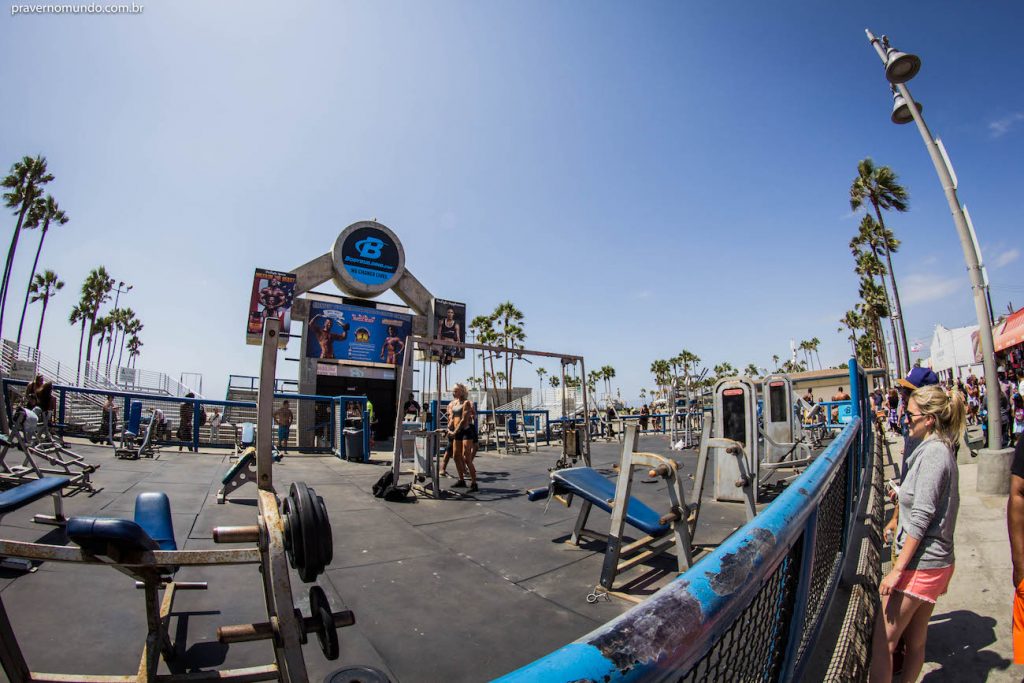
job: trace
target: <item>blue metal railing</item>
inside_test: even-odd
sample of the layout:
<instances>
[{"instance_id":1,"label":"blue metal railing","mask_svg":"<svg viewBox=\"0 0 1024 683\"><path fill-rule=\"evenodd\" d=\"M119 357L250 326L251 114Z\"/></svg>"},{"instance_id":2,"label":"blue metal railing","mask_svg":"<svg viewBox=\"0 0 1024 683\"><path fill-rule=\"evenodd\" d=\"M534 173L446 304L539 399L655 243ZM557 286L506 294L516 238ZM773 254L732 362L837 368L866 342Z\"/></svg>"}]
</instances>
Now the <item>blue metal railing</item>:
<instances>
[{"instance_id":1,"label":"blue metal railing","mask_svg":"<svg viewBox=\"0 0 1024 683\"><path fill-rule=\"evenodd\" d=\"M851 360L853 418L826 450L765 509L682 575L641 604L580 639L499 679L504 682L593 680L598 681L723 680L800 680L821 628L842 567L865 464L869 462L872 445L865 375ZM764 645L751 661L750 640ZM732 634L740 624L743 631Z\"/></svg>"},{"instance_id":2,"label":"blue metal railing","mask_svg":"<svg viewBox=\"0 0 1024 683\"><path fill-rule=\"evenodd\" d=\"M73 394L97 397L96 411L100 411L98 400L110 396L122 399L122 415L128 415L131 402L138 401L148 404L173 404L179 407L183 404L192 404L192 431L190 440L173 440L168 443L187 444L197 449L201 446L208 448L232 448L235 444L228 442L207 442L201 440L200 431L196 426L200 424L200 413L205 407L238 408L255 410L257 403L250 401L239 401L189 398L123 391L87 388L54 384L52 389L57 398L57 431L63 434L68 414L68 394ZM353 402L358 404L363 426L370 424L366 396L327 396L280 392L275 392L274 398L297 402L302 400L329 404L328 421L325 425L328 443L338 443L337 449L307 448L313 452L326 450L341 458L346 458L345 443L342 433L346 404ZM10 397L10 387L27 387L28 381L3 378L4 395ZM370 445L369 429L362 429L362 449L364 462L369 459ZM7 402L8 412L11 405Z\"/></svg>"}]
</instances>

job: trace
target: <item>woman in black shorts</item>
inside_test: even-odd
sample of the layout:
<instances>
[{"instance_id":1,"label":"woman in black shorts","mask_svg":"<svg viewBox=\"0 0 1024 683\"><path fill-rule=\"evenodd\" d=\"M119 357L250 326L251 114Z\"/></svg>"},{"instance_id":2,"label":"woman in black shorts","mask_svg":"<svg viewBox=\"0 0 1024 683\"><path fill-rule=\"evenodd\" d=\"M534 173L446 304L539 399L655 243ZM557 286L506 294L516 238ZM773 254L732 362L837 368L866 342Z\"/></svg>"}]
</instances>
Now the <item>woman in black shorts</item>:
<instances>
[{"instance_id":1,"label":"woman in black shorts","mask_svg":"<svg viewBox=\"0 0 1024 683\"><path fill-rule=\"evenodd\" d=\"M471 482L468 487L469 493L478 491L476 471L473 461L476 454L478 437L477 433L475 408L468 398L468 391L464 384L458 383L452 390L453 399L447 406L448 424L448 438L452 445L452 453L460 477L452 488L466 488L465 474L468 470Z\"/></svg>"}]
</instances>

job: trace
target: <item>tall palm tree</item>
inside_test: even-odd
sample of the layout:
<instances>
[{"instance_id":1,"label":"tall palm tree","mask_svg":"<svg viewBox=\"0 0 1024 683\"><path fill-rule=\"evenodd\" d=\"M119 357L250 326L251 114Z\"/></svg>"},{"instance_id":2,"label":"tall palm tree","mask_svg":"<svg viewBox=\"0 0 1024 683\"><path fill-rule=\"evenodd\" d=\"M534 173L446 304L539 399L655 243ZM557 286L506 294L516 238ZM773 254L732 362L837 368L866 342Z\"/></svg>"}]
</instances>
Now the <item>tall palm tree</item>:
<instances>
[{"instance_id":1,"label":"tall palm tree","mask_svg":"<svg viewBox=\"0 0 1024 683\"><path fill-rule=\"evenodd\" d=\"M81 377L82 355L86 325L90 318L89 310L82 300L71 309L68 322L72 325L81 324L80 340L76 370L76 385L81 385Z\"/></svg>"},{"instance_id":2,"label":"tall palm tree","mask_svg":"<svg viewBox=\"0 0 1024 683\"><path fill-rule=\"evenodd\" d=\"M539 386L539 390L542 394L543 390L543 380L544 376L548 374L546 369L542 367L538 367L536 370L538 377Z\"/></svg>"},{"instance_id":3,"label":"tall palm tree","mask_svg":"<svg viewBox=\"0 0 1024 683\"><path fill-rule=\"evenodd\" d=\"M129 353L131 367L135 368L137 359L140 355L140 350L143 345L143 343L138 336L132 336L128 341L127 346Z\"/></svg>"},{"instance_id":4,"label":"tall palm tree","mask_svg":"<svg viewBox=\"0 0 1024 683\"><path fill-rule=\"evenodd\" d=\"M820 358L818 354L818 350L821 343L820 339L816 337L812 337L808 344L809 350L813 352L817 360L819 370L822 369Z\"/></svg>"},{"instance_id":5,"label":"tall palm tree","mask_svg":"<svg viewBox=\"0 0 1024 683\"><path fill-rule=\"evenodd\" d=\"M94 322L91 328L92 335L98 337L97 343L97 352L94 372L98 376L99 367L102 367L103 349L105 343L108 342L113 330L114 324L112 316L108 314L97 318Z\"/></svg>"},{"instance_id":6,"label":"tall palm tree","mask_svg":"<svg viewBox=\"0 0 1024 683\"><path fill-rule=\"evenodd\" d=\"M863 318L858 311L859 305L855 305L853 309L846 312L843 318L839 320L840 324L848 329L850 333L849 338L851 342L854 357L862 359L857 353L858 347L858 343L857 330L863 328L864 324ZM836 331L842 331L842 326Z\"/></svg>"},{"instance_id":7,"label":"tall palm tree","mask_svg":"<svg viewBox=\"0 0 1024 683\"><path fill-rule=\"evenodd\" d=\"M894 251L898 250L899 242L892 234L869 215L865 215L860 223L857 234L851 239L849 246L857 264L856 272L862 275L867 274L878 282L885 297L887 309L892 310L892 299L889 295L889 287L885 279L888 270L881 260L883 252L890 248ZM889 322L893 339L898 339L898 322L895 316L889 316ZM894 358L897 375L902 376L904 370L900 354L896 351ZM864 252L871 256L869 268L860 263L865 259Z\"/></svg>"},{"instance_id":8,"label":"tall palm tree","mask_svg":"<svg viewBox=\"0 0 1024 683\"><path fill-rule=\"evenodd\" d=\"M890 316L882 288L868 278L863 278L861 282L859 292L863 302L863 310L869 324L869 328L874 338L874 342L877 358L885 369L886 378L890 375L890 368L880 321L882 318Z\"/></svg>"},{"instance_id":9,"label":"tall palm tree","mask_svg":"<svg viewBox=\"0 0 1024 683\"><path fill-rule=\"evenodd\" d=\"M773 364L775 368L775 372L779 370L779 364L780 358L777 354L773 354L772 357Z\"/></svg>"},{"instance_id":10,"label":"tall palm tree","mask_svg":"<svg viewBox=\"0 0 1024 683\"><path fill-rule=\"evenodd\" d=\"M714 366L713 370L715 375L718 379L725 377L733 376L738 373L736 369L730 362L724 362Z\"/></svg>"},{"instance_id":11,"label":"tall palm tree","mask_svg":"<svg viewBox=\"0 0 1024 683\"><path fill-rule=\"evenodd\" d=\"M666 360L654 360L650 366L650 372L654 375L655 381L659 388L659 393L666 394L665 389L670 380L671 374L670 363Z\"/></svg>"},{"instance_id":12,"label":"tall palm tree","mask_svg":"<svg viewBox=\"0 0 1024 683\"><path fill-rule=\"evenodd\" d=\"M131 334L136 334L141 330L143 326L136 316L135 312L130 308L122 309L121 324L121 335L120 346L118 354L117 367L121 366L123 353L127 337Z\"/></svg>"},{"instance_id":13,"label":"tall palm tree","mask_svg":"<svg viewBox=\"0 0 1024 683\"><path fill-rule=\"evenodd\" d=\"M850 187L850 207L855 211L861 207L865 201L869 202L874 210L877 220L884 236L886 229L881 211L890 209L903 213L909 209L909 196L907 190L899 184L897 174L888 166L876 167L871 158L864 158L858 165L858 172ZM892 249L886 240L884 251L893 296L892 305L892 317L896 319L899 327L899 349L903 368L909 370L910 365L905 326L891 258Z\"/></svg>"},{"instance_id":14,"label":"tall palm tree","mask_svg":"<svg viewBox=\"0 0 1024 683\"><path fill-rule=\"evenodd\" d=\"M49 300L55 293L63 288L65 284L52 270L46 270L41 274L36 274L32 283L29 288L31 295L31 303L42 301L42 309L35 347L38 353L40 347L41 339L46 312Z\"/></svg>"},{"instance_id":15,"label":"tall palm tree","mask_svg":"<svg viewBox=\"0 0 1024 683\"><path fill-rule=\"evenodd\" d=\"M490 317L499 325L496 329L501 345L510 348L523 348L522 343L527 338L522 323L525 315L510 301L505 301L497 306ZM512 384L512 371L515 359L514 355L510 353L505 353L505 374L507 378L506 389L506 400L511 402Z\"/></svg>"},{"instance_id":16,"label":"tall palm tree","mask_svg":"<svg viewBox=\"0 0 1024 683\"><path fill-rule=\"evenodd\" d=\"M82 287L82 298L89 315L89 343L86 348L86 356L85 361L87 369L91 360L92 346L92 338L96 335L95 326L100 307L110 299L110 293L113 287L114 281L107 272L103 265L90 271Z\"/></svg>"},{"instance_id":17,"label":"tall palm tree","mask_svg":"<svg viewBox=\"0 0 1024 683\"><path fill-rule=\"evenodd\" d=\"M0 331L1 333L7 297L17 244L28 213L42 193L42 186L52 181L54 177L47 170L46 158L38 155L34 157L24 156L22 160L12 165L10 172L0 184L9 191L3 194L6 207L14 210L18 217L8 252L0 289Z\"/></svg>"},{"instance_id":18,"label":"tall palm tree","mask_svg":"<svg viewBox=\"0 0 1024 683\"><path fill-rule=\"evenodd\" d=\"M65 225L69 220L64 211L61 210L51 195L47 194L45 199L37 199L30 213L32 228L41 224L41 234L30 276L19 324L16 342L20 344L31 289L34 281L43 244L51 223L55 225Z\"/></svg>"},{"instance_id":19,"label":"tall palm tree","mask_svg":"<svg viewBox=\"0 0 1024 683\"><path fill-rule=\"evenodd\" d=\"M758 366L754 363L749 363L744 370L744 373L748 376L753 378L759 376L760 372Z\"/></svg>"},{"instance_id":20,"label":"tall palm tree","mask_svg":"<svg viewBox=\"0 0 1024 683\"><path fill-rule=\"evenodd\" d=\"M496 333L493 328L494 320L491 316L483 315L478 315L469 323L469 329L474 333L476 341L481 344L487 345L492 344L496 341ZM482 350L480 354L482 362L483 389L485 396L487 393L487 379L488 375L487 364L489 353ZM492 385L494 376L493 358L491 358L490 369L491 367Z\"/></svg>"},{"instance_id":21,"label":"tall palm tree","mask_svg":"<svg viewBox=\"0 0 1024 683\"><path fill-rule=\"evenodd\" d=\"M609 365L605 365L600 368L601 378L604 382L606 393L609 397L611 394L611 380L616 376L616 372L613 366Z\"/></svg>"}]
</instances>

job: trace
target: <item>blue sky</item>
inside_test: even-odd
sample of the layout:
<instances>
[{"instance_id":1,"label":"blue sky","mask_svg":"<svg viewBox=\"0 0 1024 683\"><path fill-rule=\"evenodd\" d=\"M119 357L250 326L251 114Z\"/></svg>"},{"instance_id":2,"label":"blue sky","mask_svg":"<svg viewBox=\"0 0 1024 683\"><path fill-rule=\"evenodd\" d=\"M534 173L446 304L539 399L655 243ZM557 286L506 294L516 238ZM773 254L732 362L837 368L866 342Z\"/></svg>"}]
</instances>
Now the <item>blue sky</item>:
<instances>
[{"instance_id":1,"label":"blue sky","mask_svg":"<svg viewBox=\"0 0 1024 683\"><path fill-rule=\"evenodd\" d=\"M821 338L821 361L834 365L850 355L835 321L856 301L857 282L847 244L860 218L850 213L847 192L859 159L868 156L895 169L911 194L911 212L888 219L903 245L895 260L910 337L928 341L937 322L952 328L975 320L963 255L941 189L916 129L889 123L891 100L880 62L863 34L865 26L922 57L925 66L909 86L952 158L990 270L995 309L1024 303L1020 238L1024 180L1023 5L1014 2L844 3L577 2L145 2L141 16L0 16L0 67L5 115L0 134L0 165L41 152L57 178L48 188L72 219L49 233L41 262L68 282L47 313L43 352L74 362L79 338L65 321L86 273L99 264L136 287L124 300L146 324L140 368L203 373L205 394L221 396L228 374L255 374L258 354L243 341L253 268L291 269L327 251L343 227L374 217L396 231L406 247L408 268L437 296L467 302L472 317L509 298L525 312L528 347L584 354L590 367L613 365L624 399L652 386L649 363L690 348L707 362L768 365L773 354L787 355L790 339ZM27 233L20 244L12 294L17 312L38 236ZM34 339L38 311L31 311L27 329ZM294 363L282 362L282 375L294 374Z\"/></svg>"}]
</instances>

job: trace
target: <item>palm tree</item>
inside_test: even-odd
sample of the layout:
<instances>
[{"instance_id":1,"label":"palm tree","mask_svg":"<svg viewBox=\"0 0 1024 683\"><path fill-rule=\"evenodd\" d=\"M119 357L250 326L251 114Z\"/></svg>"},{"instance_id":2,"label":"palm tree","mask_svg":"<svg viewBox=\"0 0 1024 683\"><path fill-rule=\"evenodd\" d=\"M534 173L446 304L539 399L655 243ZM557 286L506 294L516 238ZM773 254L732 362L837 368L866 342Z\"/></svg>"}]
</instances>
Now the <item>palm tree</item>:
<instances>
[{"instance_id":1,"label":"palm tree","mask_svg":"<svg viewBox=\"0 0 1024 683\"><path fill-rule=\"evenodd\" d=\"M884 277L889 272L881 260L881 254L886 248L898 249L899 243L889 230L885 229L869 215L865 215L860 223L857 234L851 239L849 246L857 264L855 271L861 275L867 274L878 282L885 297L887 309L892 310L888 287ZM898 339L897 320L890 315L889 321L893 339ZM897 350L894 356L897 373L902 374L903 370L901 357Z\"/></svg>"},{"instance_id":2,"label":"palm tree","mask_svg":"<svg viewBox=\"0 0 1024 683\"><path fill-rule=\"evenodd\" d=\"M69 317L69 323L73 325L81 323L80 343L76 368L76 385L81 385L81 376L82 354L86 324L89 320L90 316L88 309L84 304L84 301L81 301L72 308Z\"/></svg>"},{"instance_id":3,"label":"palm tree","mask_svg":"<svg viewBox=\"0 0 1024 683\"><path fill-rule=\"evenodd\" d=\"M130 366L134 368L136 365L136 361L140 354L140 350L143 345L143 343L138 336L133 336L128 340L127 347L129 351L130 362Z\"/></svg>"},{"instance_id":4,"label":"palm tree","mask_svg":"<svg viewBox=\"0 0 1024 683\"><path fill-rule=\"evenodd\" d=\"M558 388L560 385L560 377L553 375L549 379L549 383L552 388Z\"/></svg>"},{"instance_id":5,"label":"palm tree","mask_svg":"<svg viewBox=\"0 0 1024 683\"><path fill-rule=\"evenodd\" d=\"M821 342L820 338L813 337L808 343L808 347L811 352L813 352L817 360L819 370L822 369L820 358L818 352Z\"/></svg>"},{"instance_id":6,"label":"palm tree","mask_svg":"<svg viewBox=\"0 0 1024 683\"><path fill-rule=\"evenodd\" d=\"M900 301L891 259L892 248L889 239L895 240L891 232L887 233L881 211L892 209L898 212L906 212L909 207L909 196L907 190L898 183L898 177L890 167L886 166L875 167L871 158L864 158L858 165L858 173L850 187L850 207L855 211L861 207L865 200L871 204L883 236L884 252L893 295L892 306L892 317L896 319L899 327L900 339L899 346L903 368L909 370L910 365L905 326L902 315Z\"/></svg>"},{"instance_id":7,"label":"palm tree","mask_svg":"<svg viewBox=\"0 0 1024 683\"><path fill-rule=\"evenodd\" d=\"M611 396L611 381L616 375L615 368L609 365L605 365L600 368L599 371L605 384L606 391L606 395Z\"/></svg>"},{"instance_id":8,"label":"palm tree","mask_svg":"<svg viewBox=\"0 0 1024 683\"><path fill-rule=\"evenodd\" d=\"M647 393L645 388L641 388L639 391L639 396L642 402L643 401L647 398L646 397Z\"/></svg>"},{"instance_id":9,"label":"palm tree","mask_svg":"<svg viewBox=\"0 0 1024 683\"><path fill-rule=\"evenodd\" d=\"M469 329L474 333L476 341L481 344L493 344L496 340L496 334L493 328L494 319L490 316L482 315L478 315L469 323ZM480 354L482 362L483 388L484 394L487 395L487 379L488 373L487 368L488 352L482 350ZM493 361L493 356L491 359L491 367L492 385L494 372Z\"/></svg>"},{"instance_id":10,"label":"palm tree","mask_svg":"<svg viewBox=\"0 0 1024 683\"><path fill-rule=\"evenodd\" d=\"M97 344L96 366L102 366L102 352L104 344L108 341L113 329L114 323L111 315L105 315L96 319L91 328L91 335L98 337ZM97 368L94 368L94 374L98 375Z\"/></svg>"},{"instance_id":11,"label":"palm tree","mask_svg":"<svg viewBox=\"0 0 1024 683\"><path fill-rule=\"evenodd\" d=\"M86 348L85 368L88 368L91 359L92 345L92 338L96 335L95 326L100 307L110 299L110 292L113 287L114 281L103 266L91 270L82 287L82 300L89 314L89 344Z\"/></svg>"},{"instance_id":12,"label":"palm tree","mask_svg":"<svg viewBox=\"0 0 1024 683\"><path fill-rule=\"evenodd\" d=\"M650 371L653 375L661 393L665 393L665 388L670 381L671 373L670 363L666 360L656 360L651 363Z\"/></svg>"},{"instance_id":13,"label":"palm tree","mask_svg":"<svg viewBox=\"0 0 1024 683\"><path fill-rule=\"evenodd\" d=\"M43 244L51 223L58 225L65 225L69 220L65 213L59 207L51 195L47 194L45 199L37 199L30 213L30 220L24 227L36 227L41 223L41 234L31 272L20 319L16 342L20 345L25 318L31 289L33 285Z\"/></svg>"},{"instance_id":14,"label":"palm tree","mask_svg":"<svg viewBox=\"0 0 1024 683\"><path fill-rule=\"evenodd\" d=\"M731 363L725 362L714 366L713 370L716 377L720 379L726 377L737 375L737 371Z\"/></svg>"},{"instance_id":15,"label":"palm tree","mask_svg":"<svg viewBox=\"0 0 1024 683\"><path fill-rule=\"evenodd\" d=\"M863 310L868 322L874 342L876 356L884 368L886 377L890 376L890 368L880 321L882 318L890 316L883 289L871 280L865 277L861 282L859 293L863 301Z\"/></svg>"},{"instance_id":16,"label":"palm tree","mask_svg":"<svg viewBox=\"0 0 1024 683\"><path fill-rule=\"evenodd\" d=\"M744 373L748 376L753 378L759 376L760 372L758 366L754 363L749 363L744 370Z\"/></svg>"},{"instance_id":17,"label":"palm tree","mask_svg":"<svg viewBox=\"0 0 1024 683\"><path fill-rule=\"evenodd\" d=\"M0 332L2 327L6 301L18 240L28 214L42 193L42 186L52 181L54 177L47 170L46 158L38 155L34 158L27 156L12 166L10 172L0 184L8 190L3 195L6 207L14 210L18 218L9 249L0 288Z\"/></svg>"},{"instance_id":18,"label":"palm tree","mask_svg":"<svg viewBox=\"0 0 1024 683\"><path fill-rule=\"evenodd\" d=\"M134 312L131 308L125 309L124 318L125 318L123 328L121 340L121 348L118 357L118 367L120 367L123 352L126 339L130 335L137 336L144 326L136 317Z\"/></svg>"},{"instance_id":19,"label":"palm tree","mask_svg":"<svg viewBox=\"0 0 1024 683\"><path fill-rule=\"evenodd\" d=\"M845 313L843 318L839 321L841 325L846 327L850 332L849 338L851 342L854 357L860 358L857 352L858 348L858 343L857 330L864 327L864 322L863 318L858 311L859 305L855 305L854 309L850 310ZM842 326L836 331L842 331Z\"/></svg>"},{"instance_id":20,"label":"palm tree","mask_svg":"<svg viewBox=\"0 0 1024 683\"><path fill-rule=\"evenodd\" d=\"M775 371L778 371L780 369L779 364L780 358L777 354L773 354L772 357L773 364L775 368Z\"/></svg>"},{"instance_id":21,"label":"palm tree","mask_svg":"<svg viewBox=\"0 0 1024 683\"><path fill-rule=\"evenodd\" d=\"M510 301L505 301L497 306L490 317L498 324L497 334L502 346L509 348L523 348L521 342L525 341L526 337L525 332L521 324L524 319L523 313ZM511 381L514 362L514 355L510 353L505 353L505 375L508 379L506 386L506 400L511 402L512 385Z\"/></svg>"},{"instance_id":22,"label":"palm tree","mask_svg":"<svg viewBox=\"0 0 1024 683\"><path fill-rule=\"evenodd\" d=\"M543 379L546 374L547 376L547 371L544 367L539 367L535 370L538 376L539 388L539 392L542 393L543 391Z\"/></svg>"},{"instance_id":23,"label":"palm tree","mask_svg":"<svg viewBox=\"0 0 1024 683\"><path fill-rule=\"evenodd\" d=\"M31 302L42 301L42 309L35 348L38 353L40 347L41 339L46 312L49 300L55 293L63 288L65 284L52 270L46 270L41 274L36 274L32 283L29 288L31 295Z\"/></svg>"}]
</instances>

